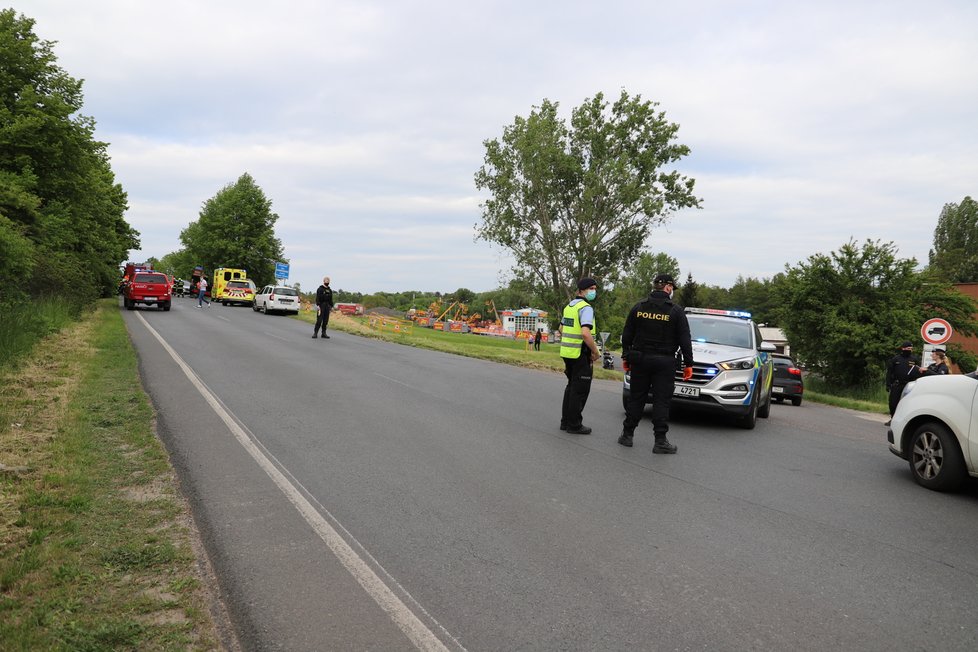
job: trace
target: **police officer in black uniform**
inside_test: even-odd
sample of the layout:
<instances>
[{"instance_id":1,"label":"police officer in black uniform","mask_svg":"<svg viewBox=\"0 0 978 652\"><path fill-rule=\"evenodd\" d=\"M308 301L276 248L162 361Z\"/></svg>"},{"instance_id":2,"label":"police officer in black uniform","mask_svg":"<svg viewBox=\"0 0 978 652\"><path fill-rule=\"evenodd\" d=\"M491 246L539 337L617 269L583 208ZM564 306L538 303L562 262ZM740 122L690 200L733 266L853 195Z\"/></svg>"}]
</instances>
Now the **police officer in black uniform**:
<instances>
[{"instance_id":1,"label":"police officer in black uniform","mask_svg":"<svg viewBox=\"0 0 978 652\"><path fill-rule=\"evenodd\" d=\"M889 390L889 412L892 417L906 385L920 376L919 361L912 356L913 348L912 342L905 341L899 346L899 351L888 363L885 382Z\"/></svg>"},{"instance_id":2,"label":"police officer in black uniform","mask_svg":"<svg viewBox=\"0 0 978 652\"><path fill-rule=\"evenodd\" d=\"M672 301L674 278L668 274L658 274L653 281L653 290L647 298L633 307L627 316L622 337L623 351L622 358L630 370L630 392L622 433L618 440L620 445L632 447L635 428L640 422L644 410L646 398L651 387L653 408L652 418L655 438L653 453L668 454L677 452L677 447L667 440L669 410L674 388L675 373L677 366L677 349L681 351L684 369L683 380L691 379L693 359L689 324L683 308Z\"/></svg>"},{"instance_id":3,"label":"police officer in black uniform","mask_svg":"<svg viewBox=\"0 0 978 652\"><path fill-rule=\"evenodd\" d=\"M330 287L330 277L324 277L322 285L317 288L316 297L317 313L317 317L312 338L317 338L317 334L321 330L322 338L329 339L330 337L326 332L330 315L333 305L333 292Z\"/></svg>"}]
</instances>

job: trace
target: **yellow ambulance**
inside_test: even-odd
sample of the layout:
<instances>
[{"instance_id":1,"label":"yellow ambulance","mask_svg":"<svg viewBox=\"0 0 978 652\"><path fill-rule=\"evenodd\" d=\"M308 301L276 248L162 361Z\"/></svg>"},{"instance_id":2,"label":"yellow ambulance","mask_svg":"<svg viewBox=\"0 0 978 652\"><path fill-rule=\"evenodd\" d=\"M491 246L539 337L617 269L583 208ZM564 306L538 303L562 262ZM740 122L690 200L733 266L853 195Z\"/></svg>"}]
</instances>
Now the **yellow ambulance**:
<instances>
[{"instance_id":1,"label":"yellow ambulance","mask_svg":"<svg viewBox=\"0 0 978 652\"><path fill-rule=\"evenodd\" d=\"M214 280L211 290L211 300L226 306L238 304L247 305L253 305L256 287L253 281L247 279L247 273L245 269L219 268L214 271Z\"/></svg>"}]
</instances>

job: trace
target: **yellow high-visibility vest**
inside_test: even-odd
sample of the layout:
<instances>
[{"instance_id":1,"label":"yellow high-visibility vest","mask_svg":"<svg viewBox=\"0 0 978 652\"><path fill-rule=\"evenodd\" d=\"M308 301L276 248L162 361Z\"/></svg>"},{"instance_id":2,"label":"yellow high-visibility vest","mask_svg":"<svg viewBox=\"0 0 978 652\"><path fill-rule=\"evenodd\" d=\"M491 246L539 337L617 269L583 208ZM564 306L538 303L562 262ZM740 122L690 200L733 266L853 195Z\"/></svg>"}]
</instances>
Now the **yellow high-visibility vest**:
<instances>
[{"instance_id":1,"label":"yellow high-visibility vest","mask_svg":"<svg viewBox=\"0 0 978 652\"><path fill-rule=\"evenodd\" d=\"M562 316L562 330L560 352L561 357L568 358L577 358L581 356L584 343L580 318L580 311L585 307L590 305L582 299L578 304L565 306ZM590 328L594 329L593 323Z\"/></svg>"}]
</instances>

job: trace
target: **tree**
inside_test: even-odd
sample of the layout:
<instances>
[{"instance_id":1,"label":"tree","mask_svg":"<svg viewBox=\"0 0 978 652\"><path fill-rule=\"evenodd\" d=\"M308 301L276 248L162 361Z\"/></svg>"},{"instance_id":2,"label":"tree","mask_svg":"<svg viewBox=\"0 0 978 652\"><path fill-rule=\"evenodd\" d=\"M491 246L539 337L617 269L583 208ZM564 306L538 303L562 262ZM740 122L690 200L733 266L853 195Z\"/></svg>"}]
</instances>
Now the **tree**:
<instances>
[{"instance_id":1,"label":"tree","mask_svg":"<svg viewBox=\"0 0 978 652\"><path fill-rule=\"evenodd\" d=\"M939 275L953 283L974 282L978 281L978 203L967 195L960 204L948 203L943 208L934 233L934 248L929 251L929 264Z\"/></svg>"},{"instance_id":2,"label":"tree","mask_svg":"<svg viewBox=\"0 0 978 652\"><path fill-rule=\"evenodd\" d=\"M180 238L186 250L198 264L209 270L227 267L247 270L249 278L259 286L274 282L275 262L284 260L282 245L274 233L274 225L279 216L271 211L271 202L249 174L245 173L233 184L229 184L204 203L198 219L181 232Z\"/></svg>"},{"instance_id":3,"label":"tree","mask_svg":"<svg viewBox=\"0 0 978 652\"><path fill-rule=\"evenodd\" d=\"M679 304L685 307L698 307L698 293L699 285L694 281L691 273L688 273L686 282L681 286L678 299Z\"/></svg>"},{"instance_id":4,"label":"tree","mask_svg":"<svg viewBox=\"0 0 978 652\"><path fill-rule=\"evenodd\" d=\"M515 259L514 277L531 285L551 309L559 310L573 294L578 278L592 276L606 285L613 285L628 262L637 256L653 227L664 222L674 210L699 206L700 200L693 195L694 180L666 168L690 153L687 147L675 142L678 125L668 122L664 113L654 111L657 104L623 92L611 106L600 92L572 111L570 128L557 116L558 104L545 99L527 118L517 117L512 125L505 127L501 139L485 140L485 162L475 176L476 187L492 195L483 203L482 223L476 225L476 237L509 249Z\"/></svg>"},{"instance_id":5,"label":"tree","mask_svg":"<svg viewBox=\"0 0 978 652\"><path fill-rule=\"evenodd\" d=\"M831 255L817 254L794 267L787 266L783 279L772 287L779 304L778 319L798 357L829 382L844 387L858 387L880 382L886 362L900 341L918 339L921 324L929 317L944 317L961 333L973 335L978 327L973 317L978 308L972 300L932 274L916 272L916 259L899 259L893 243L881 243L867 240L860 248L852 240Z\"/></svg>"},{"instance_id":6,"label":"tree","mask_svg":"<svg viewBox=\"0 0 978 652\"><path fill-rule=\"evenodd\" d=\"M80 304L115 291L118 280L118 268L130 249L139 247L138 234L123 220L128 201L110 168L106 144L94 140L95 120L79 114L82 104L82 84L57 66L52 43L40 40L33 32L34 21L6 9L0 11L0 218L0 293L25 287L30 295L56 294Z\"/></svg>"}]
</instances>

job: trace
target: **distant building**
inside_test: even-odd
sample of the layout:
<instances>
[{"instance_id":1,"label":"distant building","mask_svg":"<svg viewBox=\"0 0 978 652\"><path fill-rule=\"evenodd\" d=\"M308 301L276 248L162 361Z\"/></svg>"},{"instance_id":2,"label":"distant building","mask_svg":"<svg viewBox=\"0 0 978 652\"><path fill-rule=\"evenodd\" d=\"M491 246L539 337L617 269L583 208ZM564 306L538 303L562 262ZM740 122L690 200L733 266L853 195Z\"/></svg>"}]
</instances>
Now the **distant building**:
<instances>
[{"instance_id":1,"label":"distant building","mask_svg":"<svg viewBox=\"0 0 978 652\"><path fill-rule=\"evenodd\" d=\"M790 346L782 329L773 327L759 326L759 328L763 341L769 342L775 345L778 352L786 355L790 355Z\"/></svg>"},{"instance_id":2,"label":"distant building","mask_svg":"<svg viewBox=\"0 0 978 652\"><path fill-rule=\"evenodd\" d=\"M526 307L518 309L506 309L499 311L499 317L502 323L503 330L518 337L521 333L535 333L539 328L546 337L550 330L547 322L548 312L537 309Z\"/></svg>"}]
</instances>

